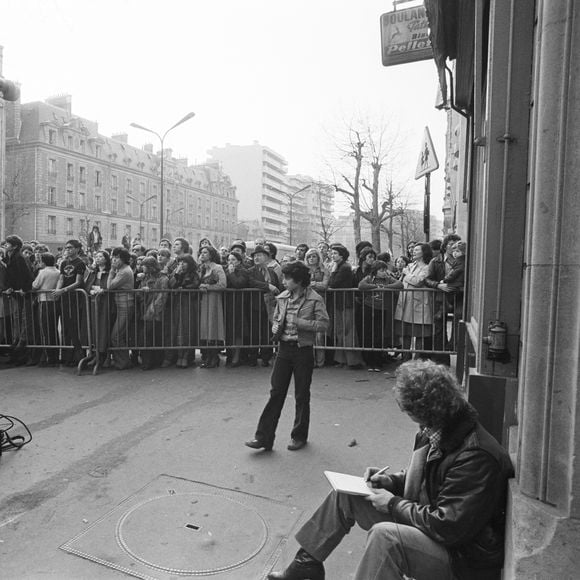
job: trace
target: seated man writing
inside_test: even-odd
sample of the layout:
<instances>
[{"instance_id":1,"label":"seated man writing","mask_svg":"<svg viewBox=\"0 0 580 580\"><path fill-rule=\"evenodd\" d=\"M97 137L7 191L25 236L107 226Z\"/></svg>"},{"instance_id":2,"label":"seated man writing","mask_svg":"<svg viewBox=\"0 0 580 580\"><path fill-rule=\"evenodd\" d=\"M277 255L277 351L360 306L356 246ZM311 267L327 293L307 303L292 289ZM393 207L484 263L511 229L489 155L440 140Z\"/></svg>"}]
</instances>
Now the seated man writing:
<instances>
[{"instance_id":1,"label":"seated man writing","mask_svg":"<svg viewBox=\"0 0 580 580\"><path fill-rule=\"evenodd\" d=\"M453 374L447 367L426 361L404 363L398 370L394 394L401 410L420 426L408 470L395 474L378 474L378 468L368 468L364 476L373 488L366 497L332 492L295 536L301 548L287 569L267 576L271 580L323 580L325 576L323 563L355 524L368 531L367 543L354 580L387 580L409 578L420 580L477 580L500 579L503 562L506 489L508 478L514 475L508 454L478 422L476 411L465 399Z\"/></svg>"}]
</instances>

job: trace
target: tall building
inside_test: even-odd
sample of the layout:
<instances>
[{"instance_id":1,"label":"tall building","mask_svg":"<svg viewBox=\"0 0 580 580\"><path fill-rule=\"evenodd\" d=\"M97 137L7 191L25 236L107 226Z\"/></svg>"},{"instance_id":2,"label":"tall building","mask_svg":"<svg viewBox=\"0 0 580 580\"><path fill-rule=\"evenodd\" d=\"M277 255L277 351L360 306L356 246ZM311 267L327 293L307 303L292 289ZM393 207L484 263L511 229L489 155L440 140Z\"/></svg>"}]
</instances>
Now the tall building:
<instances>
[{"instance_id":1,"label":"tall building","mask_svg":"<svg viewBox=\"0 0 580 580\"><path fill-rule=\"evenodd\" d=\"M310 177L302 175L291 175L287 176L289 207L289 217L287 243L292 244L304 242L311 246L328 237L333 227L334 221L333 215L334 205L334 187L328 184L317 182Z\"/></svg>"},{"instance_id":2,"label":"tall building","mask_svg":"<svg viewBox=\"0 0 580 580\"><path fill-rule=\"evenodd\" d=\"M281 155L256 141L251 145L235 145L227 144L223 147L215 147L208 151L211 162L219 162L223 171L231 178L239 200L238 219L247 231L250 238L263 237L275 242L287 242L289 235L289 205L287 181L287 162Z\"/></svg>"},{"instance_id":3,"label":"tall building","mask_svg":"<svg viewBox=\"0 0 580 580\"><path fill-rule=\"evenodd\" d=\"M97 123L72 114L71 96L64 95L44 101L22 104L18 101L6 104L6 156L4 233L16 233L26 240L35 239L56 248L72 237L85 241L93 226L99 226L105 247L119 245L123 236L135 237L138 232L145 245L157 245L159 241L160 156L150 144L141 149L128 145L127 134L118 134L110 138L99 134ZM235 236L238 202L231 182L215 163L189 167L186 159L175 158L169 148L164 151L164 198L165 202L164 231L166 237L182 236L196 244L203 237L209 237L216 244L229 244Z\"/></svg>"}]
</instances>

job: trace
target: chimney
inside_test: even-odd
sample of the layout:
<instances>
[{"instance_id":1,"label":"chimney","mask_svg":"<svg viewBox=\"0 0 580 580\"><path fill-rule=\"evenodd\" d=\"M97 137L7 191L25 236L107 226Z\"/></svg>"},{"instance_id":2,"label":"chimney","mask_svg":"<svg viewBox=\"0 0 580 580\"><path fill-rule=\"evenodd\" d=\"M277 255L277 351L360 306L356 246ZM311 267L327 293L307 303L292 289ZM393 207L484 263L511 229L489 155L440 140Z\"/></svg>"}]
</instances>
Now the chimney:
<instances>
[{"instance_id":1,"label":"chimney","mask_svg":"<svg viewBox=\"0 0 580 580\"><path fill-rule=\"evenodd\" d=\"M148 153L153 153L153 144L149 143L143 145L143 150Z\"/></svg>"},{"instance_id":2,"label":"chimney","mask_svg":"<svg viewBox=\"0 0 580 580\"><path fill-rule=\"evenodd\" d=\"M64 95L59 95L48 98L45 102L50 105L54 106L66 111L67 115L71 117L72 111L72 99L71 95L67 94L62 94Z\"/></svg>"},{"instance_id":3,"label":"chimney","mask_svg":"<svg viewBox=\"0 0 580 580\"><path fill-rule=\"evenodd\" d=\"M126 144L128 143L128 134L126 133L116 133L111 136L112 139L118 142Z\"/></svg>"}]
</instances>

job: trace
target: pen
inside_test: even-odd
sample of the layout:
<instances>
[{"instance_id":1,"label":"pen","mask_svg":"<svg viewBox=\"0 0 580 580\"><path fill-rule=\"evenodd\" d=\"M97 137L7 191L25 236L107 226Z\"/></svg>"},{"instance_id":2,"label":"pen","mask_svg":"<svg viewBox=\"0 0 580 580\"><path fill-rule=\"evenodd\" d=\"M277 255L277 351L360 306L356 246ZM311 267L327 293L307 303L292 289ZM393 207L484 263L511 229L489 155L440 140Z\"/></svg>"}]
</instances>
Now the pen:
<instances>
[{"instance_id":1,"label":"pen","mask_svg":"<svg viewBox=\"0 0 580 580\"><path fill-rule=\"evenodd\" d=\"M380 475L384 473L390 469L390 465L387 465L375 473L371 475L367 481L370 481L371 477L378 475Z\"/></svg>"}]
</instances>

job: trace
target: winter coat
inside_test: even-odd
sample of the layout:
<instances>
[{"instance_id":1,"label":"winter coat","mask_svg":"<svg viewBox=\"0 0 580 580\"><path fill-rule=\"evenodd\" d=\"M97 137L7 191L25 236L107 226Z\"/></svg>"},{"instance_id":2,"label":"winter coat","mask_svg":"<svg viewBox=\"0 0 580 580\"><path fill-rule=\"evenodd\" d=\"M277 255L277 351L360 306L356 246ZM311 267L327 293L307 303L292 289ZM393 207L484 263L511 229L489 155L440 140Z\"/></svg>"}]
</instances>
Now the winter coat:
<instances>
[{"instance_id":1,"label":"winter coat","mask_svg":"<svg viewBox=\"0 0 580 580\"><path fill-rule=\"evenodd\" d=\"M434 292L427 290L416 290L420 288L425 288L425 280L428 273L429 265L422 262L414 262L403 270L402 288L407 292L401 292L399 298L395 312L395 319L409 323L428 325L433 323Z\"/></svg>"}]
</instances>

